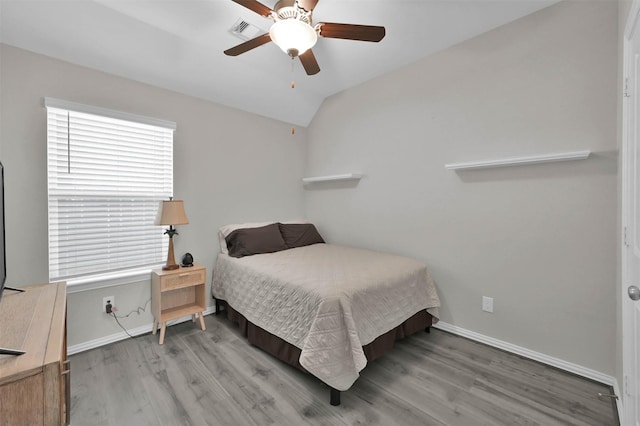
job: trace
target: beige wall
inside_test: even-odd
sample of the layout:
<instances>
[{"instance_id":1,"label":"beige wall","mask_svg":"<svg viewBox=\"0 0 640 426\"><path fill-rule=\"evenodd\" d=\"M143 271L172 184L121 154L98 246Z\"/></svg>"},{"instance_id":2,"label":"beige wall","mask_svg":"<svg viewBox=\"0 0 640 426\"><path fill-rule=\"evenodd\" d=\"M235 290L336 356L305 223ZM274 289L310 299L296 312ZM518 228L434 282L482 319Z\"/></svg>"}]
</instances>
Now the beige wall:
<instances>
[{"instance_id":1,"label":"beige wall","mask_svg":"<svg viewBox=\"0 0 640 426\"><path fill-rule=\"evenodd\" d=\"M328 241L400 253L425 261L433 272L442 300L441 318L448 323L613 376L616 366L616 258L617 172L616 109L618 12L616 2L563 2L326 100L308 129L308 176L362 171L366 175L356 187L327 185L306 191L307 217L316 222ZM444 168L446 163L582 150L592 150L589 160L455 173ZM495 298L495 313L481 312L482 295Z\"/></svg>"},{"instance_id":2,"label":"beige wall","mask_svg":"<svg viewBox=\"0 0 640 426\"><path fill-rule=\"evenodd\" d=\"M169 120L177 122L174 147L174 195L184 200L190 224L179 228L179 234L175 239L177 261L187 251L208 268L208 286L210 281L212 265L219 250L216 233L218 227L227 223L303 217L303 195L301 182L306 154L305 129L298 129L295 136L291 136L290 125L63 62L0 44L0 156L5 168L6 229L8 273L7 285L20 286L48 281L46 142L46 111L42 103L45 96ZM113 295L122 314L143 305L150 296L149 281L69 295L68 319L69 345L75 345L121 332L113 320L100 312L102 297ZM151 317L148 310L141 315L133 315L122 323L128 328L151 324ZM212 75L211 84L223 84Z\"/></svg>"}]
</instances>

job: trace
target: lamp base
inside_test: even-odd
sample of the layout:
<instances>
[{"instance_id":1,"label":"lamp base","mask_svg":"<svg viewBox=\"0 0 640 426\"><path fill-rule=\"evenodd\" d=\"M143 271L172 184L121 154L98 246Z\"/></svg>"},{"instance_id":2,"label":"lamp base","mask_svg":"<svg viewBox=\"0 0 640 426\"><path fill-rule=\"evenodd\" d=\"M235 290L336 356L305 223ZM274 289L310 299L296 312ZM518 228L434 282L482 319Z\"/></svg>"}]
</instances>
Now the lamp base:
<instances>
[{"instance_id":1,"label":"lamp base","mask_svg":"<svg viewBox=\"0 0 640 426\"><path fill-rule=\"evenodd\" d=\"M162 266L162 270L174 270L179 268L179 265L175 263L174 253L174 249L172 236L170 236L169 239L169 243L167 259L166 265Z\"/></svg>"},{"instance_id":2,"label":"lamp base","mask_svg":"<svg viewBox=\"0 0 640 426\"><path fill-rule=\"evenodd\" d=\"M162 270L174 270L179 268L180 266L177 264L173 264L175 265L166 265L162 267Z\"/></svg>"}]
</instances>

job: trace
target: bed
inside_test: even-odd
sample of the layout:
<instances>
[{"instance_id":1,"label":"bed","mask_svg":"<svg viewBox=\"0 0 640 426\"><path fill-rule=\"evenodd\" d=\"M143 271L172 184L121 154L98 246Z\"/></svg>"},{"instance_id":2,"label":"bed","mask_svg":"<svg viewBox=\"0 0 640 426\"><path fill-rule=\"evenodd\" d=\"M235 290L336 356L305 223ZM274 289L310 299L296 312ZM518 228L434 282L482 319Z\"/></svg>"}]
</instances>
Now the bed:
<instances>
[{"instance_id":1,"label":"bed","mask_svg":"<svg viewBox=\"0 0 640 426\"><path fill-rule=\"evenodd\" d=\"M331 388L331 405L340 404L340 392L350 388L366 364L391 348L395 340L429 327L438 319L439 297L429 272L423 263L406 257L326 243L311 223L263 223L258 224L229 225L219 230L221 252L217 257L213 274L212 295L216 302L216 313L224 307L229 318L238 323L250 342L286 362L314 375Z\"/></svg>"}]
</instances>

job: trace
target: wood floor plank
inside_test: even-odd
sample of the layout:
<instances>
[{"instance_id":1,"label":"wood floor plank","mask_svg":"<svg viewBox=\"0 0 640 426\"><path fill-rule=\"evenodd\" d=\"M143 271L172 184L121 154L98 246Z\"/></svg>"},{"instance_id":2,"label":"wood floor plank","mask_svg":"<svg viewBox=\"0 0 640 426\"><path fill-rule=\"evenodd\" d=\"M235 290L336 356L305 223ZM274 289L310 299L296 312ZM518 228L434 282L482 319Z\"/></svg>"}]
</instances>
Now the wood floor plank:
<instances>
[{"instance_id":1,"label":"wood floor plank","mask_svg":"<svg viewBox=\"0 0 640 426\"><path fill-rule=\"evenodd\" d=\"M393 350L374 362L369 363L351 389L342 393L342 404L337 407L329 405L329 388L316 378L281 362L249 344L234 324L222 317L206 316L206 332L189 322L169 327L164 345L158 345L157 337L150 334L123 341L72 356L71 421L72 426L99 425L250 425L403 425L466 426L475 425L617 425L617 415L611 400L597 397L598 392L609 393L611 387L438 330L417 334L397 343Z\"/></svg>"},{"instance_id":2,"label":"wood floor plank","mask_svg":"<svg viewBox=\"0 0 640 426\"><path fill-rule=\"evenodd\" d=\"M360 381L366 378L380 388L411 404L415 408L420 410L435 422L448 425L455 424L474 424L476 420L472 414L463 412L457 409L457 402L461 394L467 393L473 384L474 377L463 373L453 376L439 365L434 365L427 359L418 366L413 367L407 362L408 370L404 375L398 375L394 369L386 368L393 363L402 362L402 356L395 353L395 347L393 352L373 363L368 368L356 384L356 389ZM438 372L431 374L430 369Z\"/></svg>"},{"instance_id":3,"label":"wood floor plank","mask_svg":"<svg viewBox=\"0 0 640 426\"><path fill-rule=\"evenodd\" d=\"M151 425L158 424L154 411L140 381L131 381L131 377L140 377L138 366L126 352L135 346L129 345L114 345L99 351L89 351L86 357L80 357L72 358L72 412L78 412L84 423L94 425L117 425L122 424L120 419L126 418L141 425ZM73 380L79 377L83 380Z\"/></svg>"},{"instance_id":4,"label":"wood floor plank","mask_svg":"<svg viewBox=\"0 0 640 426\"><path fill-rule=\"evenodd\" d=\"M544 373L531 373L529 369L533 367L530 360L519 360L518 367L505 368L505 363L493 364L491 369L481 374L478 380L487 389L497 389L529 405L534 405L538 411L560 419L567 424L611 424L611 417L605 414L611 410L610 402L598 397L598 392L606 392L602 385L596 386L592 382L581 379L576 381L574 376L559 372L552 368L547 367Z\"/></svg>"},{"instance_id":5,"label":"wood floor plank","mask_svg":"<svg viewBox=\"0 0 640 426\"><path fill-rule=\"evenodd\" d=\"M508 391L505 387L493 385L479 380L468 394L462 396L463 406L474 407L474 411L482 413L478 417L485 417L491 424L503 424L507 425L514 424L550 425L582 425L584 424L567 414L533 400ZM502 410L496 414L493 408L499 400Z\"/></svg>"},{"instance_id":6,"label":"wood floor plank","mask_svg":"<svg viewBox=\"0 0 640 426\"><path fill-rule=\"evenodd\" d=\"M283 363L273 357L254 347L246 350L246 341L239 339L231 342L234 351L244 351L246 356L243 360L243 367L252 372L252 377L257 386L270 395L288 395L288 398L275 398L275 406L280 415L284 415L289 419L298 419L302 422L306 422L310 418L321 418L332 419L326 424L345 425L344 421L334 416L335 411L328 403L329 388L314 378L311 382L309 375Z\"/></svg>"}]
</instances>

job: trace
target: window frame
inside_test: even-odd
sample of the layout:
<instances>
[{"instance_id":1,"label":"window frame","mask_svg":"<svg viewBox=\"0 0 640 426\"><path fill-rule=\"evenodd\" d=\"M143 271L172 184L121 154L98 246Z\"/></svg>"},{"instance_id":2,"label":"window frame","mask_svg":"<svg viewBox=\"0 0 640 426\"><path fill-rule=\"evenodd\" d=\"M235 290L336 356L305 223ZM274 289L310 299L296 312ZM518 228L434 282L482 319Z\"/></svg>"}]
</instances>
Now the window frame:
<instances>
[{"instance_id":1,"label":"window frame","mask_svg":"<svg viewBox=\"0 0 640 426\"><path fill-rule=\"evenodd\" d=\"M174 133L177 127L175 122L119 111L52 98L44 97L44 105L47 110L47 185L48 191L47 202L48 224L48 266L50 281L66 281L68 286L74 288L74 292L89 289L119 285L147 280L151 270L162 265L168 239L162 235L162 229L158 226L158 232L163 240L161 252L157 264L146 264L141 267L131 267L127 266L114 270L64 275L57 277L52 277L51 232L50 228L52 223L50 197L50 183L52 176L49 170L50 161L49 142L49 124L50 117L49 108L85 114L89 114L110 119L121 120L133 123L163 128L170 131L170 156L169 176L164 172L164 182L169 181L169 189L165 190L166 194L162 194L162 199L173 196L173 146L175 139Z\"/></svg>"}]
</instances>

